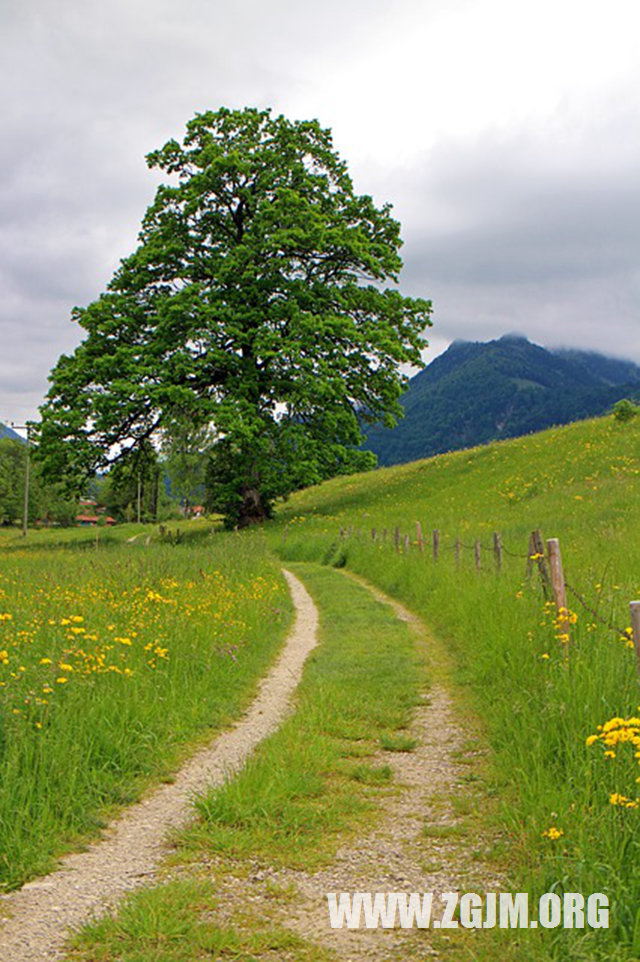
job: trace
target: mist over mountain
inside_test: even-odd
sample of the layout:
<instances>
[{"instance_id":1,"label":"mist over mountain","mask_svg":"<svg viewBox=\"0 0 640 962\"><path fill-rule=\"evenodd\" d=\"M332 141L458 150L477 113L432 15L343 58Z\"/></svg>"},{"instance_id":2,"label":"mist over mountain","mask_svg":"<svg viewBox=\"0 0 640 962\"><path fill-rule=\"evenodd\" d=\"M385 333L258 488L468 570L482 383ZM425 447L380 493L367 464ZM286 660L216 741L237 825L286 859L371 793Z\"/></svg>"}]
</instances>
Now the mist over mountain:
<instances>
[{"instance_id":1,"label":"mist over mountain","mask_svg":"<svg viewBox=\"0 0 640 962\"><path fill-rule=\"evenodd\" d=\"M620 360L596 353L567 348L550 350L532 343L522 335L510 334L489 343L454 341L445 352L410 380L407 391L401 399L406 415L393 430L377 426L365 427L366 440L363 447L376 453L381 466L407 462L442 452L469 447L495 440L513 437L605 413L620 397L640 397L640 366L630 361Z\"/></svg>"}]
</instances>

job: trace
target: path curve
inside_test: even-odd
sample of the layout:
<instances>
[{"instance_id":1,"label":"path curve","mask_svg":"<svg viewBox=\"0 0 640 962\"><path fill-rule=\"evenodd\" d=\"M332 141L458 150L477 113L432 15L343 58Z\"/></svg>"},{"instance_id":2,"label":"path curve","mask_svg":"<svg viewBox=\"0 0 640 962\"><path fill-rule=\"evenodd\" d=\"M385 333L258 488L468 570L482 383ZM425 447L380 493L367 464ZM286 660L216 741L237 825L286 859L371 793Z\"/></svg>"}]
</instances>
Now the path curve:
<instances>
[{"instance_id":1,"label":"path curve","mask_svg":"<svg viewBox=\"0 0 640 962\"><path fill-rule=\"evenodd\" d=\"M198 752L177 774L173 784L161 786L127 810L108 829L105 836L84 852L64 857L60 868L50 875L25 884L20 890L0 897L0 914L10 916L0 926L0 959L6 962L47 962L64 958L62 947L70 932L108 910L124 893L149 881L167 850L166 833L185 824L192 814L193 795L224 782L226 778L239 770L258 743L277 728L290 709L292 696L300 679L305 659L317 642L318 612L310 596L296 576L283 569L296 611L295 624L275 665L260 683L259 692L244 717L230 730L219 735L210 746Z\"/></svg>"},{"instance_id":2,"label":"path curve","mask_svg":"<svg viewBox=\"0 0 640 962\"><path fill-rule=\"evenodd\" d=\"M470 796L468 779L486 748L469 744L471 735L444 684L426 683L405 734L416 741L413 751L393 752L382 748L365 758L371 768L388 766L393 773L391 793L381 796L366 825L356 833L348 834L331 860L314 870L265 864L265 859L256 860L254 854L204 853L200 864L205 878L216 877L215 922L223 927L239 927L249 908L252 916L275 928L290 930L321 952L328 950L344 962L404 962L408 959L449 959L452 948L440 954L430 932L399 928L330 928L326 895L331 892L433 893L433 919L440 919L444 910L442 892L499 891L506 886L491 863L481 857L497 839L478 835L472 824L467 830L453 799ZM363 587L374 599L391 608L397 618L408 623L418 650L428 654L433 665L435 639L425 623L414 613L361 576L343 568L338 573ZM186 865L183 876L189 878L194 866ZM459 957L472 957L461 947ZM277 891L286 893L286 898L273 897Z\"/></svg>"}]
</instances>

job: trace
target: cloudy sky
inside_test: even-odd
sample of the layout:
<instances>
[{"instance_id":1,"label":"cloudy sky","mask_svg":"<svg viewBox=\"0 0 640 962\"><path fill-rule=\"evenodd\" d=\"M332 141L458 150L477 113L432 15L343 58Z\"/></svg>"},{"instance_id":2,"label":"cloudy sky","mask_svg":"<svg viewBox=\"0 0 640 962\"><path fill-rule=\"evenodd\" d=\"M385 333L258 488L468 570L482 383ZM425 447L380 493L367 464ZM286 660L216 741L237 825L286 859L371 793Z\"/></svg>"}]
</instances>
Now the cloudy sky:
<instances>
[{"instance_id":1,"label":"cloudy sky","mask_svg":"<svg viewBox=\"0 0 640 962\"><path fill-rule=\"evenodd\" d=\"M348 163L358 191L392 203L404 230L403 291L434 299L434 320L427 361L458 337L483 341L516 330L543 344L580 346L640 360L640 6L636 0L322 0L180 0L0 0L0 78L2 85L0 232L0 422L34 417L46 390L47 374L61 353L73 350L82 334L70 320L70 309L98 297L121 259L134 248L140 221L159 181L146 167L143 155L181 133L195 112L225 106L270 106L294 119L316 118L333 130L336 147Z\"/></svg>"}]
</instances>

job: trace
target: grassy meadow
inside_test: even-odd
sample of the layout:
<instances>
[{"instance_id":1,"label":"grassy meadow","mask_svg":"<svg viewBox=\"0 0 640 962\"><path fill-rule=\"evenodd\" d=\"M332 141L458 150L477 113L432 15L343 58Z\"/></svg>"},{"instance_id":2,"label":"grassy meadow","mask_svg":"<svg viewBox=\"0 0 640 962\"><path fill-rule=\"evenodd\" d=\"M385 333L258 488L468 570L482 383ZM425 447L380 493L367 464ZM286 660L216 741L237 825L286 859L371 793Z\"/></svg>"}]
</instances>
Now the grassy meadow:
<instances>
[{"instance_id":1,"label":"grassy meadow","mask_svg":"<svg viewBox=\"0 0 640 962\"><path fill-rule=\"evenodd\" d=\"M70 950L70 959L187 962L198 958L324 960L332 954L282 928L282 907L292 893L274 891L274 915L258 919L249 911L223 923L215 913L220 896L211 871L239 879L262 865L304 869L325 865L394 789L385 766L371 764L378 750L411 750L402 737L418 692L432 678L450 688L469 741L490 746L488 760L459 791L457 836L472 854L486 836L493 848L477 869L502 878L501 890L528 892L531 903L545 892L605 893L611 903L609 929L461 930L429 935L440 956L454 960L551 960L632 962L640 957L640 689L629 631L629 601L640 598L640 424L604 418L502 443L332 481L292 496L262 532L213 533L203 524L183 525L183 536L160 539L157 529L131 525L110 531L35 532L25 541L14 533L0 536L0 826L0 874L5 889L50 866L55 855L96 831L114 808L133 799L152 781L168 777L190 747L241 712L271 660L292 618L280 567L285 562L303 579L320 610L321 643L308 659L293 715L259 747L239 777L197 801L198 821L181 834L164 884L130 896L116 915L87 928ZM536 563L527 577L530 532L559 538L570 595L565 619L544 594ZM334 566L359 574L418 613L437 637L426 666L405 625ZM494 531L504 543L503 569L497 572L492 552ZM434 561L430 533L439 530L439 558ZM396 550L394 528L410 538ZM476 539L482 546L479 571L473 554Z\"/></svg>"},{"instance_id":2,"label":"grassy meadow","mask_svg":"<svg viewBox=\"0 0 640 962\"><path fill-rule=\"evenodd\" d=\"M269 537L283 559L347 566L419 612L447 645L451 663L450 682L479 714L494 756L487 814L505 837L505 860L511 887L535 897L547 891L607 894L611 902L610 929L507 932L501 952L502 958L628 959L640 958L640 694L633 647L628 637L629 601L640 598L640 425L603 418L523 438L362 475L337 479L291 497ZM538 576L526 577L529 533L536 529L560 540L566 579L588 605L569 594L569 635L544 596ZM502 572L497 574L491 552L493 531L501 532L506 552ZM495 958L493 935L475 939L479 958ZM394 550L394 527L412 536L408 552ZM435 563L430 540L433 529L439 530L441 550ZM473 546L477 538L483 546L480 571L476 570ZM420 553L415 522L420 521L427 542ZM455 563L455 539L462 542L459 569Z\"/></svg>"},{"instance_id":3,"label":"grassy meadow","mask_svg":"<svg viewBox=\"0 0 640 962\"><path fill-rule=\"evenodd\" d=\"M117 806L131 802L154 780L169 777L188 749L240 714L283 640L290 621L291 603L278 565L267 551L262 538L211 537L210 528L192 523L183 527L182 540L158 542L158 535L130 525L116 530L35 531L24 540L12 532L2 533L0 552L0 886L6 890L51 867L54 856L97 831Z\"/></svg>"}]
</instances>

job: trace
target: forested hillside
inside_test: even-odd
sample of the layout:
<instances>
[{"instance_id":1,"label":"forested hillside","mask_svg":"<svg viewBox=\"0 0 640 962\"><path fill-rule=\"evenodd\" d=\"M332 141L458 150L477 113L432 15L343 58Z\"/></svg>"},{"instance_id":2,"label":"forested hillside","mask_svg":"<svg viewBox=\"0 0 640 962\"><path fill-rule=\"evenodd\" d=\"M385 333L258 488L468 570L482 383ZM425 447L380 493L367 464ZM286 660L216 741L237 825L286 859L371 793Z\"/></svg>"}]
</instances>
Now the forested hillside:
<instances>
[{"instance_id":1,"label":"forested hillside","mask_svg":"<svg viewBox=\"0 0 640 962\"><path fill-rule=\"evenodd\" d=\"M393 429L371 427L364 447L376 453L381 465L403 463L446 451L470 447L493 440L518 436L605 413L620 397L640 395L640 367L634 363L576 350L551 351L531 343L524 336L509 335L488 343L456 341L424 370L412 378L402 401L406 417Z\"/></svg>"}]
</instances>

